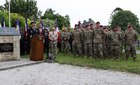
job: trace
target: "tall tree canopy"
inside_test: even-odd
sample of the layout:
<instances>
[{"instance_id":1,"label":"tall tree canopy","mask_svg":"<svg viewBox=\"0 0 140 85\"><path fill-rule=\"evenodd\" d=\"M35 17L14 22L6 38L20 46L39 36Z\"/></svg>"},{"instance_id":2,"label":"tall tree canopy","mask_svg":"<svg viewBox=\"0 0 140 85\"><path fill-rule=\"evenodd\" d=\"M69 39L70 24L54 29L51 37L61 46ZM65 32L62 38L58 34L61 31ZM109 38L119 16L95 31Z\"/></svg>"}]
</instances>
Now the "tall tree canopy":
<instances>
[{"instance_id":1,"label":"tall tree canopy","mask_svg":"<svg viewBox=\"0 0 140 85\"><path fill-rule=\"evenodd\" d=\"M63 26L70 27L70 19L69 15L63 16L57 13L56 14L54 13L55 11L50 8L51 9L47 9L44 14L41 18L44 19L54 20L54 22L57 18L59 28L62 29Z\"/></svg>"},{"instance_id":2,"label":"tall tree canopy","mask_svg":"<svg viewBox=\"0 0 140 85\"><path fill-rule=\"evenodd\" d=\"M134 26L134 27L136 30L140 32L140 28L139 21L136 15L130 11L121 9L122 8L117 8L112 12L111 17L111 19L109 23L110 23L111 27L112 28L116 26L116 25L121 26L122 30L125 30L129 22L130 23Z\"/></svg>"},{"instance_id":3,"label":"tall tree canopy","mask_svg":"<svg viewBox=\"0 0 140 85\"><path fill-rule=\"evenodd\" d=\"M11 10L10 8L12 14L13 13L17 13L21 15L26 18L28 18L32 16L35 16L37 18L39 16L40 16L41 11L39 11L37 5L37 1L33 0L11 0L10 4L11 6ZM8 0L6 0L6 3L4 5L5 10L7 10L8 12L9 8L9 4Z\"/></svg>"}]
</instances>

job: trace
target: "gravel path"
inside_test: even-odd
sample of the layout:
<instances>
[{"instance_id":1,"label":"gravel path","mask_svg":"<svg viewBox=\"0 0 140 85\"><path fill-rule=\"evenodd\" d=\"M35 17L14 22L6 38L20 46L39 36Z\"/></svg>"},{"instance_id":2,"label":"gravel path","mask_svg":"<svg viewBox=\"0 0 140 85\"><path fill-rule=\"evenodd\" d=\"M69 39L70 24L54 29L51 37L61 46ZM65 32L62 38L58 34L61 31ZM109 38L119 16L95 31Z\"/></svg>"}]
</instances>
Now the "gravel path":
<instances>
[{"instance_id":1,"label":"gravel path","mask_svg":"<svg viewBox=\"0 0 140 85\"><path fill-rule=\"evenodd\" d=\"M29 66L18 68L2 71L0 71L0 85L140 85L140 75L130 74L122 72L117 72L105 70L90 69L85 67L79 67L67 65L62 65L55 63L42 63L40 64Z\"/></svg>"}]
</instances>

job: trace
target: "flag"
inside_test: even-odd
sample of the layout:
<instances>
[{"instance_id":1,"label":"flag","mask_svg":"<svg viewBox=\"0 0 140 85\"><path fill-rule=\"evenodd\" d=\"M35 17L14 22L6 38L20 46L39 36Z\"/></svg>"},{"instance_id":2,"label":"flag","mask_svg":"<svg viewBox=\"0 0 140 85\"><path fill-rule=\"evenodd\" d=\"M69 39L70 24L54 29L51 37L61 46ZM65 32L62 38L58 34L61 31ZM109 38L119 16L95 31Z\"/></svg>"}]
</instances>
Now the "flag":
<instances>
[{"instance_id":1,"label":"flag","mask_svg":"<svg viewBox=\"0 0 140 85\"><path fill-rule=\"evenodd\" d=\"M5 27L5 23L4 16L2 16L1 27Z\"/></svg>"},{"instance_id":2,"label":"flag","mask_svg":"<svg viewBox=\"0 0 140 85\"><path fill-rule=\"evenodd\" d=\"M45 28L43 20L40 20L40 24L42 25L43 29Z\"/></svg>"},{"instance_id":3,"label":"flag","mask_svg":"<svg viewBox=\"0 0 140 85\"><path fill-rule=\"evenodd\" d=\"M19 33L20 31L20 26L18 18L16 21L16 29Z\"/></svg>"},{"instance_id":4,"label":"flag","mask_svg":"<svg viewBox=\"0 0 140 85\"><path fill-rule=\"evenodd\" d=\"M58 21L56 18L55 22L55 26L56 32L59 32Z\"/></svg>"},{"instance_id":5,"label":"flag","mask_svg":"<svg viewBox=\"0 0 140 85\"><path fill-rule=\"evenodd\" d=\"M62 32L65 28L64 24L63 23Z\"/></svg>"},{"instance_id":6,"label":"flag","mask_svg":"<svg viewBox=\"0 0 140 85\"><path fill-rule=\"evenodd\" d=\"M27 32L28 28L28 23L26 17L25 20L25 27L24 31Z\"/></svg>"},{"instance_id":7,"label":"flag","mask_svg":"<svg viewBox=\"0 0 140 85\"><path fill-rule=\"evenodd\" d=\"M49 20L46 25L46 30L47 28L49 32L50 31L49 22Z\"/></svg>"},{"instance_id":8,"label":"flag","mask_svg":"<svg viewBox=\"0 0 140 85\"><path fill-rule=\"evenodd\" d=\"M25 19L25 24L24 33L26 40L27 38L28 32L27 34L28 26L28 22L26 18Z\"/></svg>"}]
</instances>

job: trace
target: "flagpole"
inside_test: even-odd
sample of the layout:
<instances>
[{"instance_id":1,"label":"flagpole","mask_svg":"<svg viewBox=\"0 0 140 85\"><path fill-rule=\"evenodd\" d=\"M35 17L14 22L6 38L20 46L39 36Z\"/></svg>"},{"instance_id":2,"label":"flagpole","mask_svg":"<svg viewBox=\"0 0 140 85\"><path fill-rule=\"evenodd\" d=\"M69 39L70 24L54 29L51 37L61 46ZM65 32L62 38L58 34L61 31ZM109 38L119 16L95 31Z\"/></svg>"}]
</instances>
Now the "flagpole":
<instances>
[{"instance_id":1,"label":"flagpole","mask_svg":"<svg viewBox=\"0 0 140 85\"><path fill-rule=\"evenodd\" d=\"M9 29L10 27L10 0L9 1Z\"/></svg>"}]
</instances>

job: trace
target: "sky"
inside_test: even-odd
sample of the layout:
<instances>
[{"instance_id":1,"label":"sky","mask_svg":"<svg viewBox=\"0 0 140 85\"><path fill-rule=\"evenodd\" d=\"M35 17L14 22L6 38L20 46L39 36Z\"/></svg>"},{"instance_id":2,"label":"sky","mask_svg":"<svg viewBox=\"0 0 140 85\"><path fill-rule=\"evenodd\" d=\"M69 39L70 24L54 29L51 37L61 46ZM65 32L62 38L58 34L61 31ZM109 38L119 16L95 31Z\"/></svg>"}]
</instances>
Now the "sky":
<instances>
[{"instance_id":1,"label":"sky","mask_svg":"<svg viewBox=\"0 0 140 85\"><path fill-rule=\"evenodd\" d=\"M101 24L104 25L108 25L108 24L110 17L111 12L117 7L119 7L125 10L129 10L135 14L140 20L140 15L139 0L35 0L37 1L37 5L40 10L44 13L46 9L51 8L57 12L54 13L58 13L64 16L68 14L70 17L71 26L74 27L74 25L78 23L78 21L84 22L82 21L84 20L89 20L87 19L92 18L95 22L100 21ZM5 2L5 0L0 0L0 5L4 4Z\"/></svg>"}]
</instances>

